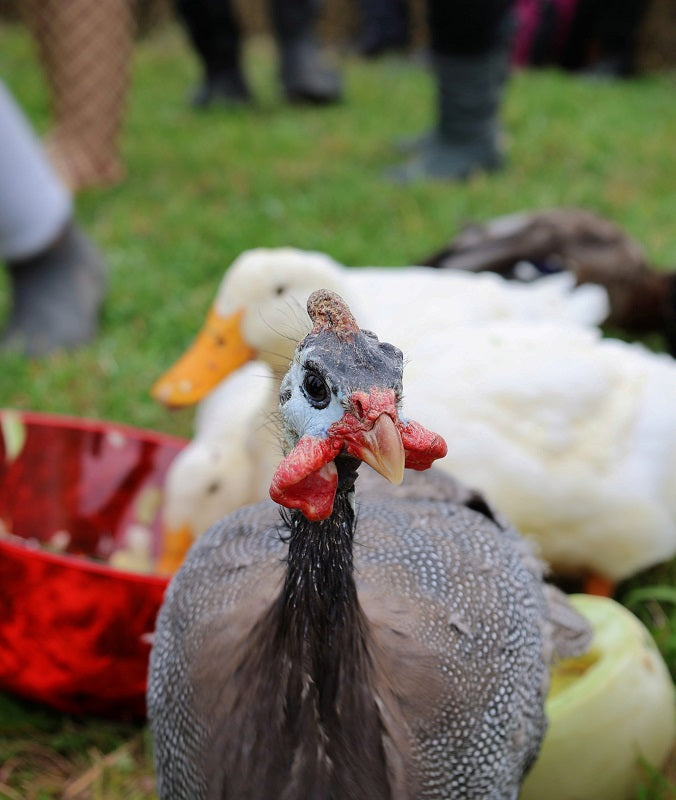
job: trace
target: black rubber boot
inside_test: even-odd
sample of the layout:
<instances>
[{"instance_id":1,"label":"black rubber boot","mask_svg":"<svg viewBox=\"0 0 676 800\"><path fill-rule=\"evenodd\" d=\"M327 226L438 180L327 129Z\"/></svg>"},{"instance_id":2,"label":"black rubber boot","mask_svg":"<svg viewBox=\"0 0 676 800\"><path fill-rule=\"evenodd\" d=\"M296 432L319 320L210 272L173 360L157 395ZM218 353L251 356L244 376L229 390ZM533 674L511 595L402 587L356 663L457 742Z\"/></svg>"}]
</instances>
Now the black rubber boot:
<instances>
[{"instance_id":1,"label":"black rubber boot","mask_svg":"<svg viewBox=\"0 0 676 800\"><path fill-rule=\"evenodd\" d=\"M192 107L202 109L214 106L229 107L240 106L251 102L252 96L242 70L242 37L239 23L231 2L227 0L174 0L176 11L188 34L203 68L204 78L193 93L190 100Z\"/></svg>"},{"instance_id":2,"label":"black rubber boot","mask_svg":"<svg viewBox=\"0 0 676 800\"><path fill-rule=\"evenodd\" d=\"M342 82L339 72L330 66L315 36L314 28L321 3L316 0L272 0L271 5L272 20L279 51L279 68L281 84L288 100L297 103L326 104L338 102L342 97Z\"/></svg>"},{"instance_id":3,"label":"black rubber boot","mask_svg":"<svg viewBox=\"0 0 676 800\"><path fill-rule=\"evenodd\" d=\"M226 107L234 107L246 105L252 102L251 92L239 67L235 67L229 70L206 75L203 82L197 87L191 98L191 104L194 108L203 109L217 106Z\"/></svg>"},{"instance_id":4,"label":"black rubber boot","mask_svg":"<svg viewBox=\"0 0 676 800\"><path fill-rule=\"evenodd\" d=\"M415 154L407 163L390 171L388 176L399 183L425 179L464 180L477 172L488 172L502 168L503 160L498 113L507 71L509 48L501 46L481 54L466 56L434 55L433 64L438 94L438 122L435 130L412 141L409 147Z\"/></svg>"},{"instance_id":5,"label":"black rubber boot","mask_svg":"<svg viewBox=\"0 0 676 800\"><path fill-rule=\"evenodd\" d=\"M1 349L17 351L29 357L43 356L55 350L76 348L92 340L97 333L99 313L106 287L106 272L100 253L75 224L69 223L58 240L43 252L27 260L8 264L12 301L10 317L0 340Z\"/></svg>"}]
</instances>

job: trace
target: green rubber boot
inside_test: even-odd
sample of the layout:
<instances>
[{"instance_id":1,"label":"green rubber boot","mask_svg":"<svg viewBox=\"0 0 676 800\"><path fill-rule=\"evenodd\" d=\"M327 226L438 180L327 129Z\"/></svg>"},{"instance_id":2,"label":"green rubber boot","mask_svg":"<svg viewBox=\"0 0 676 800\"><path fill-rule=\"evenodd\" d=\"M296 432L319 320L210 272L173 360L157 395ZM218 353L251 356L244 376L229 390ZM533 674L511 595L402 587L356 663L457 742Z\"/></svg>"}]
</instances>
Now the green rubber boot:
<instances>
[{"instance_id":1,"label":"green rubber boot","mask_svg":"<svg viewBox=\"0 0 676 800\"><path fill-rule=\"evenodd\" d=\"M388 176L397 182L405 183L417 180L433 179L446 180L465 180L475 173L495 171L504 165L498 114L508 68L509 50L502 42L499 47L482 54L467 56L435 55L434 70L438 94L438 121L435 131L423 135L410 147L415 154L404 164L389 171Z\"/></svg>"}]
</instances>

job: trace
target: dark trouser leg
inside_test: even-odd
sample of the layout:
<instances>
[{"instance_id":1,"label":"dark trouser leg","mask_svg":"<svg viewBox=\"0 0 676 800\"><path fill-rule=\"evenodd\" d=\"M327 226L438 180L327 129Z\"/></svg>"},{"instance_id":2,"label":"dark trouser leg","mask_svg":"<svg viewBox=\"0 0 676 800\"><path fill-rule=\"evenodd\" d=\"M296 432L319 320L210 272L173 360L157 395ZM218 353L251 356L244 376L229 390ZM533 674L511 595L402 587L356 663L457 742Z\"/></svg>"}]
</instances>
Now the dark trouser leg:
<instances>
[{"instance_id":1,"label":"dark trouser leg","mask_svg":"<svg viewBox=\"0 0 676 800\"><path fill-rule=\"evenodd\" d=\"M407 0L359 0L359 5L361 21L361 32L359 40L359 51L366 56L376 56L389 49L401 48L407 46L410 40L410 34L409 27L410 21L408 4Z\"/></svg>"},{"instance_id":2,"label":"dark trouser leg","mask_svg":"<svg viewBox=\"0 0 676 800\"><path fill-rule=\"evenodd\" d=\"M636 70L635 58L641 22L647 8L647 0L619 0L619 2L598 4L596 30L597 30L599 53L598 65L599 72L622 77L632 75Z\"/></svg>"},{"instance_id":3,"label":"dark trouser leg","mask_svg":"<svg viewBox=\"0 0 676 800\"><path fill-rule=\"evenodd\" d=\"M239 24L234 14L230 0L174 0L176 10L185 27L195 51L200 60L204 73L203 83L199 86L193 98L193 103L200 107L207 106L215 102L221 102L225 104L248 102L251 96L241 69L241 36Z\"/></svg>"},{"instance_id":4,"label":"dark trouser leg","mask_svg":"<svg viewBox=\"0 0 676 800\"><path fill-rule=\"evenodd\" d=\"M342 90L340 75L328 65L323 56L315 35L315 26L322 3L317 0L270 0L271 19L280 54L280 78L288 100L297 102L328 103L339 101Z\"/></svg>"},{"instance_id":5,"label":"dark trouser leg","mask_svg":"<svg viewBox=\"0 0 676 800\"><path fill-rule=\"evenodd\" d=\"M428 0L427 13L431 49L436 54L457 56L479 54L493 48L501 36L505 17L514 5L513 0L440 0Z\"/></svg>"},{"instance_id":6,"label":"dark trouser leg","mask_svg":"<svg viewBox=\"0 0 676 800\"><path fill-rule=\"evenodd\" d=\"M610 3L605 0L580 0L577 6L570 32L560 60L562 67L572 70L587 70L598 75L613 75L622 76L631 75L635 70L635 56L639 29L648 6L647 0L620 0Z\"/></svg>"}]
</instances>

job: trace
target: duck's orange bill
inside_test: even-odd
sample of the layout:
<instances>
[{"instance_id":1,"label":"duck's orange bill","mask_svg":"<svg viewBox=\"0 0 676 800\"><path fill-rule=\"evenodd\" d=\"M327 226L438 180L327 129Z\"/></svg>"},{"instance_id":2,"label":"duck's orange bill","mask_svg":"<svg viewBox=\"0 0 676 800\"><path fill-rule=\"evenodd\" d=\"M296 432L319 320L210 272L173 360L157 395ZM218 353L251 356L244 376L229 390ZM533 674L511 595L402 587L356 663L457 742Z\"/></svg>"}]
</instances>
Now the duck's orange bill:
<instances>
[{"instance_id":1,"label":"duck's orange bill","mask_svg":"<svg viewBox=\"0 0 676 800\"><path fill-rule=\"evenodd\" d=\"M244 339L241 332L241 321L244 311L239 311L227 317L222 317L212 306L205 323L191 346L184 354L152 387L152 397L169 407L179 407L193 405L200 401L225 377L256 357L256 352Z\"/></svg>"},{"instance_id":2,"label":"duck's orange bill","mask_svg":"<svg viewBox=\"0 0 676 800\"><path fill-rule=\"evenodd\" d=\"M156 568L157 573L164 575L173 575L181 565L188 551L194 540L193 533L189 526L185 525L176 530L163 530L162 548Z\"/></svg>"}]
</instances>

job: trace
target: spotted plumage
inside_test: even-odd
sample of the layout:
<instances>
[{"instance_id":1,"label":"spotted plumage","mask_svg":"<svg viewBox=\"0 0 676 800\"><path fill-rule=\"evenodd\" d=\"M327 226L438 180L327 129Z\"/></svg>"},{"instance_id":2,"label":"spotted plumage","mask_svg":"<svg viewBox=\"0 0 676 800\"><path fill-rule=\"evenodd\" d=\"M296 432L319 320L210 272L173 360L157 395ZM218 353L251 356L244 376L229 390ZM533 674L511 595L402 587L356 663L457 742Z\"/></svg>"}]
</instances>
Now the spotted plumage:
<instances>
[{"instance_id":1,"label":"spotted plumage","mask_svg":"<svg viewBox=\"0 0 676 800\"><path fill-rule=\"evenodd\" d=\"M396 476L398 459L420 471L445 451L438 438L415 423L398 419L402 353L363 331L337 336L321 323L300 346L282 388L281 414L286 426L287 455L274 478L272 492L288 509L282 514L272 501L239 510L211 528L196 544L170 586L158 622L151 659L148 701L161 799L362 800L418 798L466 800L513 800L538 751L546 725L544 706L551 657L579 652L587 643L587 630L561 597L543 584L541 565L515 531L478 496L441 472L410 472L400 486L389 484L366 467L357 479L358 462L368 457L384 473Z\"/></svg>"}]
</instances>

